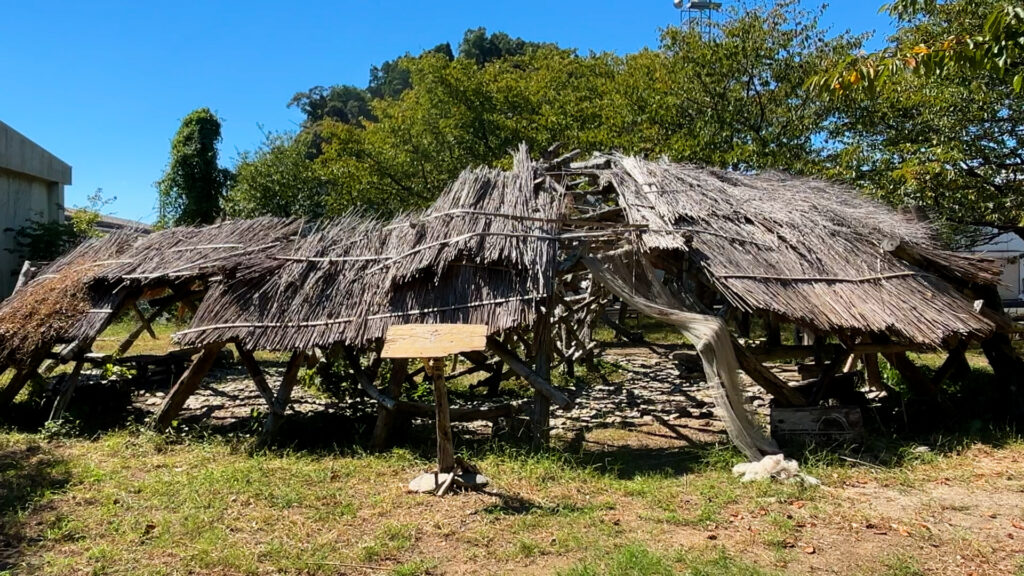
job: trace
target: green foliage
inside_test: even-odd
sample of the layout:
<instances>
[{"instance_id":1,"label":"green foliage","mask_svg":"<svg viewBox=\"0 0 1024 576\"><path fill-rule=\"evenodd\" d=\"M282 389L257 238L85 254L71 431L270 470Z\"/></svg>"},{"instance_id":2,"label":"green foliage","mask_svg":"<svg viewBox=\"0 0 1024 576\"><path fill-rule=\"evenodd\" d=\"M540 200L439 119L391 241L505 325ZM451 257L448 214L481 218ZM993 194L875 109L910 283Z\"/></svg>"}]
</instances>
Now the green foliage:
<instances>
[{"instance_id":1,"label":"green foliage","mask_svg":"<svg viewBox=\"0 0 1024 576\"><path fill-rule=\"evenodd\" d=\"M839 103L840 122L835 123L830 136L836 147L825 174L872 190L888 203L923 207L936 220L957 226L951 231L962 236L965 226L989 226L1004 230L1024 231L1024 161L1019 154L1018 137L1024 126L1024 102L1001 72L983 67L958 69L941 64L943 72L931 68L934 64L921 64L920 73L879 76L864 90L847 91L832 100ZM959 1L936 4L924 17L905 23L894 36L895 46L913 46L922 53L910 57L925 63L938 58L928 45L935 37L961 37L986 25L986 19L1002 5L997 0Z\"/></svg>"},{"instance_id":2,"label":"green foliage","mask_svg":"<svg viewBox=\"0 0 1024 576\"><path fill-rule=\"evenodd\" d=\"M317 164L313 163L313 137L308 133L293 134L281 133L268 133L259 148L252 152L246 151L241 153L235 168L235 175L224 202L224 212L231 217L246 218L266 215L284 217L291 216L320 217L327 213L331 192L332 181Z\"/></svg>"},{"instance_id":3,"label":"green foliage","mask_svg":"<svg viewBox=\"0 0 1024 576\"><path fill-rule=\"evenodd\" d=\"M100 210L115 199L104 199L102 189L98 189L87 197L88 206L76 208L66 216L64 222L32 219L17 229L8 229L4 231L13 233L14 248L7 250L23 259L34 262L46 262L54 260L89 238L99 235L95 227L100 218Z\"/></svg>"},{"instance_id":4,"label":"green foliage","mask_svg":"<svg viewBox=\"0 0 1024 576\"><path fill-rule=\"evenodd\" d=\"M350 85L337 85L332 87L316 86L306 91L296 93L289 102L287 106L299 109L306 117L305 122L307 126L313 126L319 122L329 119L348 124L357 125L363 118L372 118L369 102L371 97L366 91Z\"/></svg>"},{"instance_id":5,"label":"green foliage","mask_svg":"<svg viewBox=\"0 0 1024 576\"><path fill-rule=\"evenodd\" d=\"M193 111L184 118L179 129L173 138L169 164L163 176L156 184L159 194L159 225L170 226L213 223L221 213L221 200L231 177L230 172L219 167L217 146L221 140L221 122L213 112L204 107Z\"/></svg>"},{"instance_id":6,"label":"green foliage","mask_svg":"<svg viewBox=\"0 0 1024 576\"><path fill-rule=\"evenodd\" d=\"M549 44L530 42L481 29L467 30L455 59L446 44L415 57L408 55L371 69L369 109L349 113L349 99L332 100L335 89L317 88L292 100L308 115L300 137L277 136L241 160L227 210L234 215L280 214L337 215L357 207L386 215L428 205L452 178L468 166L506 164L509 151L523 141L536 151L562 141L585 152L615 150L738 169L782 169L803 173L816 173L824 156L823 136L833 116L834 104L820 100L804 86L807 76L824 70L822 54L838 57L859 47L859 39L845 35L831 38L818 26L818 14L801 11L795 1L755 5L745 12L734 10L710 38L677 27L664 30L659 50L646 50L631 55L581 54ZM328 113L336 105L342 112Z\"/></svg>"}]
</instances>

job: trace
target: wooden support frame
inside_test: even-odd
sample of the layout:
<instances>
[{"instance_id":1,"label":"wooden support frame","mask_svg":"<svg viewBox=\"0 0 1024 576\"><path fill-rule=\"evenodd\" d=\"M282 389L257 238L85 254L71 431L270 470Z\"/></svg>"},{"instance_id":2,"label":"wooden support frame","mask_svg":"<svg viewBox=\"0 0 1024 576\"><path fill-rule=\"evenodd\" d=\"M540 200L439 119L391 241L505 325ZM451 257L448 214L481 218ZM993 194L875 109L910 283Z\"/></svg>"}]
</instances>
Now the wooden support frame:
<instances>
[{"instance_id":1,"label":"wooden support frame","mask_svg":"<svg viewBox=\"0 0 1024 576\"><path fill-rule=\"evenodd\" d=\"M542 377L532 369L511 350L500 341L492 336L487 338L488 349L506 363L514 372L525 380L533 387L553 402L558 407L565 410L570 409L575 404L565 394L550 384L548 380Z\"/></svg>"},{"instance_id":2,"label":"wooden support frame","mask_svg":"<svg viewBox=\"0 0 1024 576\"><path fill-rule=\"evenodd\" d=\"M49 416L49 421L57 421L62 420L63 416L69 405L72 396L80 379L81 373L86 362L84 359L79 359L75 364L67 378L66 378L54 403Z\"/></svg>"},{"instance_id":3,"label":"wooden support frame","mask_svg":"<svg viewBox=\"0 0 1024 576\"><path fill-rule=\"evenodd\" d=\"M212 367L218 355L226 343L218 342L203 347L198 355L183 375L178 380L166 397L154 420L154 428L158 430L164 430L168 428L180 412L188 398L197 390L203 379Z\"/></svg>"},{"instance_id":4,"label":"wooden support frame","mask_svg":"<svg viewBox=\"0 0 1024 576\"><path fill-rule=\"evenodd\" d=\"M263 439L268 440L275 435L283 422L286 410L291 398L292 392L297 382L299 372L305 362L306 354L302 351L295 351L291 355L274 399L273 407L266 420L263 432Z\"/></svg>"},{"instance_id":5,"label":"wooden support frame","mask_svg":"<svg viewBox=\"0 0 1024 576\"><path fill-rule=\"evenodd\" d=\"M45 357L44 353L37 353L37 355L31 358L24 364L19 366L15 366L15 372L4 388L0 392L0 410L12 404L26 384L39 375L38 369Z\"/></svg>"},{"instance_id":6,"label":"wooden support frame","mask_svg":"<svg viewBox=\"0 0 1024 576\"><path fill-rule=\"evenodd\" d=\"M731 337L735 354L741 370L756 383L773 396L777 405L784 407L801 406L806 406L808 401L802 394L776 375L753 356L733 337Z\"/></svg>"},{"instance_id":7,"label":"wooden support frame","mask_svg":"<svg viewBox=\"0 0 1024 576\"><path fill-rule=\"evenodd\" d=\"M243 365L253 381L255 386L271 411L276 408L274 400L274 393L269 385L263 372L252 352L239 342L234 340L233 344Z\"/></svg>"}]
</instances>

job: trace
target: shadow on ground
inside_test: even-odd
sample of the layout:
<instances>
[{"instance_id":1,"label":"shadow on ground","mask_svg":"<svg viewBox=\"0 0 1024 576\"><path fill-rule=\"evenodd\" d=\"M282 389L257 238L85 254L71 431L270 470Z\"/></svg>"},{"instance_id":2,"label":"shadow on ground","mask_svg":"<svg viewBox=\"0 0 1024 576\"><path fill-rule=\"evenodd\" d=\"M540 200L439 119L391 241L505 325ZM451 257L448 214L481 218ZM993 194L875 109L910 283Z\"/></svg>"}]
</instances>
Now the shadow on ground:
<instances>
[{"instance_id":1,"label":"shadow on ground","mask_svg":"<svg viewBox=\"0 0 1024 576\"><path fill-rule=\"evenodd\" d=\"M48 496L65 488L70 480L70 471L66 462L50 453L44 444L34 442L19 446L10 446L0 440L0 571L16 568L22 560L21 551L27 540L24 527L45 507Z\"/></svg>"}]
</instances>

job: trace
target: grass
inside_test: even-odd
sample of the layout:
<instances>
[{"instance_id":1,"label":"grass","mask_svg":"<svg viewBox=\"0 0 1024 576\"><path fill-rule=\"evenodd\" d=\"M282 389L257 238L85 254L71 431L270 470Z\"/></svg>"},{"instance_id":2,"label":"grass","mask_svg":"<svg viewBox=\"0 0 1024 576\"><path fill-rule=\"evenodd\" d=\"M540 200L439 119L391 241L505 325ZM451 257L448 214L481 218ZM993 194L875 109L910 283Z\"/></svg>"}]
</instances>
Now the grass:
<instances>
[{"instance_id":1,"label":"grass","mask_svg":"<svg viewBox=\"0 0 1024 576\"><path fill-rule=\"evenodd\" d=\"M690 574L759 575L808 572L810 556L801 551L808 541L847 560L846 542L821 542L827 533L867 522L913 526L928 508L888 510L882 518L844 495L865 485L902 499L943 482L976 487L978 471L999 463L1007 470L1019 469L1024 450L1019 440L1007 439L1000 447L937 447L928 458L906 459L889 469L857 468L833 459L806 458L826 488L774 483L739 484L728 472L738 456L732 449L712 446L603 448L574 455L527 451L494 444L475 445L466 452L495 482L488 493L462 494L443 499L405 494L403 484L430 464L428 455L401 450L371 455L355 447L319 452L299 452L288 449L252 451L245 438L181 434L168 436L131 428L88 437L57 437L11 432L0 433L0 541L17 542L18 555L0 568L38 574L254 574L258 573L309 574L361 573L428 574L479 568L480 573L521 569L534 574ZM905 555L890 556L890 549L865 541L851 567L880 566L891 576L920 574L931 557L969 548L972 537L933 535ZM1021 496L1021 479L1010 472L986 475L983 486ZM592 438L604 445L627 439L628 431L604 431ZM976 510L943 510L934 513L976 514ZM916 533L896 543L918 543Z\"/></svg>"}]
</instances>

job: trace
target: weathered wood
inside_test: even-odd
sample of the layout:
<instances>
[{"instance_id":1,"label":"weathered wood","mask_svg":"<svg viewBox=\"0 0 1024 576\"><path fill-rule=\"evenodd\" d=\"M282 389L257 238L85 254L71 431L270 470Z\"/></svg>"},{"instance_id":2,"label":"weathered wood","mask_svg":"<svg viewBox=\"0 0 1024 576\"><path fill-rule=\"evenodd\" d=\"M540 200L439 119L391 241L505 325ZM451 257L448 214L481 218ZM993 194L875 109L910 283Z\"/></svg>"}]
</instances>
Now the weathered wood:
<instances>
[{"instance_id":1,"label":"weathered wood","mask_svg":"<svg viewBox=\"0 0 1024 576\"><path fill-rule=\"evenodd\" d=\"M134 302L130 305L134 315L139 323L152 339L156 339L158 338L155 331L152 326L150 321L143 313L139 307L138 302Z\"/></svg>"},{"instance_id":2,"label":"weathered wood","mask_svg":"<svg viewBox=\"0 0 1024 576\"><path fill-rule=\"evenodd\" d=\"M993 412L997 417L1008 417L1020 424L1024 424L1024 359L1016 351L1007 333L998 331L980 343L982 350L995 376L993 383L996 391ZM1001 316L1005 316L1001 298L995 286L987 286L976 289L982 299L984 307Z\"/></svg>"},{"instance_id":3,"label":"weathered wood","mask_svg":"<svg viewBox=\"0 0 1024 576\"><path fill-rule=\"evenodd\" d=\"M399 415L397 414L398 410L388 408L382 404L378 408L378 414L370 445L372 450L379 451L386 449L390 443L391 432L396 425ZM388 395L399 403L408 370L408 359L399 358L391 360L391 368L389 380Z\"/></svg>"},{"instance_id":4,"label":"weathered wood","mask_svg":"<svg viewBox=\"0 0 1024 576\"><path fill-rule=\"evenodd\" d=\"M274 399L273 407L266 420L263 432L263 439L272 438L277 432L283 422L286 410L290 400L292 392L297 382L299 372L305 361L305 352L297 351L291 355Z\"/></svg>"},{"instance_id":5,"label":"weathered wood","mask_svg":"<svg viewBox=\"0 0 1024 576\"><path fill-rule=\"evenodd\" d=\"M542 393L556 405L563 409L570 409L574 403L563 393L551 385L547 379L543 378L521 360L515 353L494 337L488 337L487 342L489 349L500 358L517 374L525 380L533 387Z\"/></svg>"},{"instance_id":6,"label":"weathered wood","mask_svg":"<svg viewBox=\"0 0 1024 576\"><path fill-rule=\"evenodd\" d=\"M435 403L435 412L437 439L438 473L452 473L455 467L453 438L452 437L446 384L444 377L444 364L443 359L435 359L431 371Z\"/></svg>"},{"instance_id":7,"label":"weathered wood","mask_svg":"<svg viewBox=\"0 0 1024 576\"><path fill-rule=\"evenodd\" d=\"M224 347L224 343L214 343L203 347L199 354L167 395L156 416L154 426L158 430L163 430L169 427L181 410L187 400L198 388L202 380L212 367L220 351Z\"/></svg>"},{"instance_id":8,"label":"weathered wood","mask_svg":"<svg viewBox=\"0 0 1024 576\"><path fill-rule=\"evenodd\" d=\"M892 392L891 388L886 385L882 379L877 354L871 353L862 355L867 383L871 388L888 394Z\"/></svg>"},{"instance_id":9,"label":"weathered wood","mask_svg":"<svg viewBox=\"0 0 1024 576\"><path fill-rule=\"evenodd\" d=\"M487 326L479 324L411 324L391 326L388 330L381 356L385 358L437 358L468 351L480 351L486 349Z\"/></svg>"},{"instance_id":10,"label":"weathered wood","mask_svg":"<svg viewBox=\"0 0 1024 576\"><path fill-rule=\"evenodd\" d=\"M926 346L918 345L890 344L856 344L848 347L837 344L828 344L818 350L824 354L833 357L845 351L856 355L916 351L926 350ZM756 346L747 349L754 357L763 362L775 360L805 358L814 356L816 352L815 345L788 345L784 346Z\"/></svg>"},{"instance_id":11,"label":"weathered wood","mask_svg":"<svg viewBox=\"0 0 1024 576\"><path fill-rule=\"evenodd\" d=\"M80 379L81 373L85 364L85 360L79 360L75 364L72 370L64 381L58 396L55 401L49 416L49 421L57 421L61 420Z\"/></svg>"},{"instance_id":12,"label":"weathered wood","mask_svg":"<svg viewBox=\"0 0 1024 576\"><path fill-rule=\"evenodd\" d=\"M384 394L375 386L373 381L376 376L376 370L374 370L372 379L362 368L360 358L354 349L348 346L343 347L345 357L347 362L361 388L372 398L389 410L394 410L395 406L395 399Z\"/></svg>"},{"instance_id":13,"label":"weathered wood","mask_svg":"<svg viewBox=\"0 0 1024 576\"><path fill-rule=\"evenodd\" d=\"M14 367L17 369L6 385L0 392L0 409L8 406L16 399L18 395L28 382L38 375L37 371L44 358L44 354L39 353L23 365Z\"/></svg>"},{"instance_id":14,"label":"weathered wood","mask_svg":"<svg viewBox=\"0 0 1024 576\"><path fill-rule=\"evenodd\" d=\"M969 369L969 364L966 358L965 353L967 342L964 342L950 349L947 357L943 363L936 371L933 375L931 381L934 387L939 388L951 374L959 370Z\"/></svg>"},{"instance_id":15,"label":"weathered wood","mask_svg":"<svg viewBox=\"0 0 1024 576\"><path fill-rule=\"evenodd\" d=\"M552 327L551 322L552 306L554 299L550 297L547 309L541 311L534 325L535 365L535 371L538 377L549 382L550 378L553 349ZM550 439L550 413L551 407L550 400L541 390L536 390L534 396L534 404L531 416L531 427L534 447L544 447L549 445Z\"/></svg>"},{"instance_id":16,"label":"weathered wood","mask_svg":"<svg viewBox=\"0 0 1024 576\"><path fill-rule=\"evenodd\" d=\"M33 267L31 261L26 260L23 264L14 288L12 293L16 292L25 285L32 280L36 273L37 269Z\"/></svg>"},{"instance_id":17,"label":"weathered wood","mask_svg":"<svg viewBox=\"0 0 1024 576\"><path fill-rule=\"evenodd\" d=\"M263 372L252 352L239 342L235 341L234 346L242 363L257 389L270 409L275 410L274 393L269 385Z\"/></svg>"},{"instance_id":18,"label":"weathered wood","mask_svg":"<svg viewBox=\"0 0 1024 576\"><path fill-rule=\"evenodd\" d=\"M779 406L803 406L807 404L807 400L797 391L767 368L747 351L736 339L732 338L733 347L741 370L756 383L772 395Z\"/></svg>"}]
</instances>

